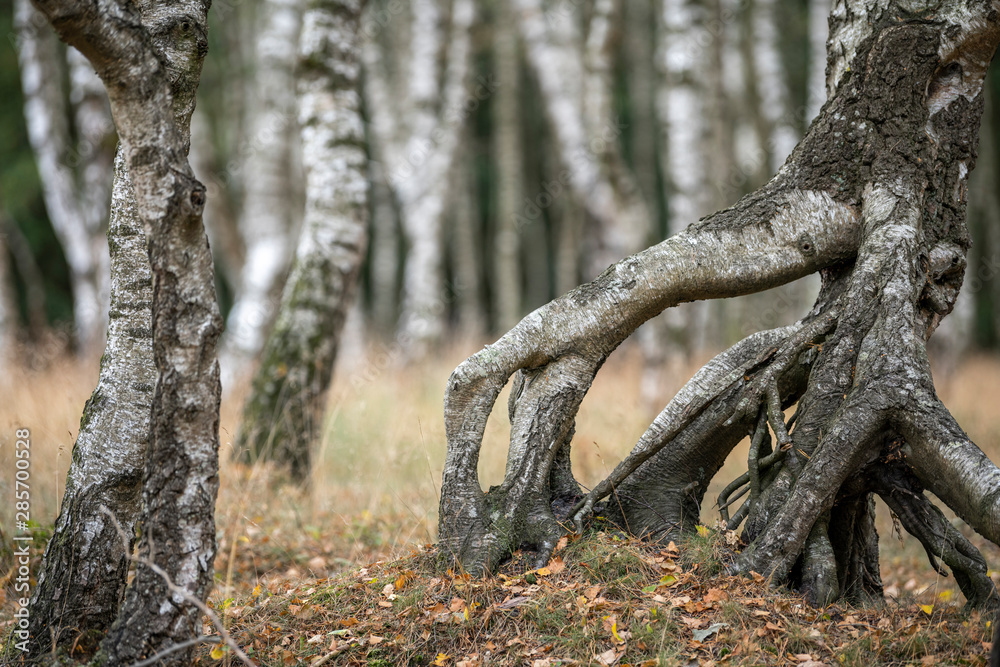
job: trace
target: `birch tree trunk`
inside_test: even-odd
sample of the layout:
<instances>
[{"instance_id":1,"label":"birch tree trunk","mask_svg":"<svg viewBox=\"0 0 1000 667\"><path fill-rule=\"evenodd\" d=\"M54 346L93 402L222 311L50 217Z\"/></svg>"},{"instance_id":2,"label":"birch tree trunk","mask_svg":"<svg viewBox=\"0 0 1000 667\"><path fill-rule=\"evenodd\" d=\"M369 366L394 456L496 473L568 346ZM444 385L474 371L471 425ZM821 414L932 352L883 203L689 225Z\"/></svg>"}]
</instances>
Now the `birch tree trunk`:
<instances>
[{"instance_id":1,"label":"birch tree trunk","mask_svg":"<svg viewBox=\"0 0 1000 667\"><path fill-rule=\"evenodd\" d=\"M156 376L152 342L153 285L146 242L123 150L119 150L115 162L115 179L108 236L111 253L111 305L109 330L97 387L85 407L59 514L45 552L30 606L31 657L38 659L60 649L69 650L74 646L85 655L93 654L116 618L124 594L132 544L124 545L113 522L100 509L107 507L127 534L132 537L140 509L140 494L149 441L150 413Z\"/></svg>"},{"instance_id":2,"label":"birch tree trunk","mask_svg":"<svg viewBox=\"0 0 1000 667\"><path fill-rule=\"evenodd\" d=\"M207 3L191 0L166 6L147 2L40 0L37 5L65 42L78 48L91 62L107 88L135 195L136 212L144 224L153 283L152 320L153 355L159 375L153 392L148 453L143 476L139 563L116 622L101 645L108 664L131 664L201 634L201 612L185 596L171 590L172 585L203 601L212 587L215 550L214 506L218 487L218 431L220 388L216 346L222 324L215 297L212 259L201 221L206 189L194 179L187 158L190 120L203 59L207 49ZM160 664L190 665L189 649L173 651ZM130 383L134 378L117 378L118 383Z\"/></svg>"},{"instance_id":3,"label":"birch tree trunk","mask_svg":"<svg viewBox=\"0 0 1000 667\"><path fill-rule=\"evenodd\" d=\"M254 377L237 440L237 450L245 460L273 459L290 465L293 478L303 481L309 473L310 447L322 432L323 399L330 384L345 319L355 294L360 267L366 252L368 213L368 174L360 96L358 89L360 0L311 0L304 15L300 49L298 94L307 197L305 218L293 268L283 294L277 320L265 344L262 362Z\"/></svg>"},{"instance_id":4,"label":"birch tree trunk","mask_svg":"<svg viewBox=\"0 0 1000 667\"><path fill-rule=\"evenodd\" d=\"M381 160L388 168L388 182L397 197L402 231L408 247L403 270L402 308L397 337L408 358L417 359L426 355L439 342L444 333L445 297L443 274L443 223L451 170L468 113L465 105L470 102L467 84L470 55L470 31L475 11L473 0L454 0L447 37L442 27L442 12L438 0L416 0L411 4L412 20L410 47L407 53L407 80L405 105L392 100L381 57L375 44L366 47L367 87L373 119L372 126ZM438 77L438 62L444 45L448 46L443 76ZM493 91L489 80L479 86L476 96L489 96ZM407 117L394 118L393 109L405 108Z\"/></svg>"},{"instance_id":5,"label":"birch tree trunk","mask_svg":"<svg viewBox=\"0 0 1000 667\"><path fill-rule=\"evenodd\" d=\"M269 328L276 314L277 298L290 261L295 210L293 194L291 145L296 126L294 71L301 23L302 0L268 0L261 5L258 23L259 36L255 39L257 57L249 124L250 142L245 166L245 189L240 228L245 249L245 256L234 304L228 316L221 360L224 385L228 387L247 370L247 366L260 354Z\"/></svg>"},{"instance_id":6,"label":"birch tree trunk","mask_svg":"<svg viewBox=\"0 0 1000 667\"><path fill-rule=\"evenodd\" d=\"M910 15L894 0L839 0L832 13L829 74L831 99L778 173L765 186L667 240L618 263L602 275L530 314L506 335L463 362L450 377L444 401L448 451L443 473L439 528L441 550L474 575L492 570L516 548L535 547L539 563L546 562L569 520L579 532L595 509L630 532L663 540L694 528L707 485L741 438L752 435L747 473L730 484L717 501L722 508L746 486L750 496L738 510L722 514L732 529L743 524L744 548L729 569L734 573L754 572L801 589L812 604L882 595L871 500L878 493L925 548L935 568L948 565L971 606L1000 605L983 556L923 494L930 491L982 536L1000 545L1000 470L966 435L936 396L926 354L926 340L953 307L962 283L969 241L965 217L967 176L975 163L985 72L1000 40L1000 13L988 2L939 7L926 15ZM609 477L584 496L572 475L569 452L577 409L604 361L643 321L680 302L756 293L818 271L824 284L811 312L795 325L753 334L709 362L673 399ZM511 427L507 472L503 483L484 493L477 480L479 454L487 419L504 384L514 379L509 408ZM798 403L793 431L782 410Z\"/></svg>"},{"instance_id":7,"label":"birch tree trunk","mask_svg":"<svg viewBox=\"0 0 1000 667\"><path fill-rule=\"evenodd\" d=\"M612 109L610 93L611 39L621 4L613 0L599 0L595 3L585 43L577 27L578 17L570 3L562 3L545 10L539 0L516 0L516 7L527 59L538 80L546 112L563 168L566 183L593 222L594 232L588 236L586 273L590 276L600 273L612 262L640 247L648 229L649 217L640 193L621 156L620 137L623 129Z\"/></svg>"},{"instance_id":8,"label":"birch tree trunk","mask_svg":"<svg viewBox=\"0 0 1000 667\"><path fill-rule=\"evenodd\" d=\"M17 0L15 4L18 56L25 103L25 117L30 143L34 152L49 220L62 247L70 273L75 328L78 350L91 351L101 338L102 306L98 279L99 265L91 251L95 245L87 227L87 216L76 186L74 170L67 164L71 153L69 117L61 84L65 67L58 41L50 27L28 0Z\"/></svg>"}]
</instances>

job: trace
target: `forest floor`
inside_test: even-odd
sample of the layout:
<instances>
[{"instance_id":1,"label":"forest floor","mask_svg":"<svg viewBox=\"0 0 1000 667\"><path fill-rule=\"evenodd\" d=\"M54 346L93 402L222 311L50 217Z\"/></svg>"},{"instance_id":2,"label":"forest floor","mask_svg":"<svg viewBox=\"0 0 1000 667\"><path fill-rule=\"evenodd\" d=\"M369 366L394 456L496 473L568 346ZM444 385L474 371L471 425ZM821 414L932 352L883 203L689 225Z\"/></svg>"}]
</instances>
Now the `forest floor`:
<instances>
[{"instance_id":1,"label":"forest floor","mask_svg":"<svg viewBox=\"0 0 1000 667\"><path fill-rule=\"evenodd\" d=\"M231 632L259 665L338 664L472 666L476 665L641 664L682 665L985 664L987 620L962 613L963 598L952 579L934 573L917 541L902 534L883 504L877 508L886 603L858 608L841 605L813 611L793 594L769 590L765 581L727 578L715 572L727 549L727 533L715 529L714 499L723 486L746 470L746 443L734 450L706 499L702 534L681 545L652 547L610 532L595 532L563 546L547 569L476 580L436 569L433 546L445 443L441 400L447 375L474 347L466 346L424 367L396 370L391 355L374 353L339 368L323 440L318 447L309 484L304 489L285 484L281 473L267 466L244 467L230 462L241 397L236 390L223 402L221 486L217 514L217 590L210 599ZM61 363L39 371L17 370L0 383L0 459L0 498L12 497L14 465L9 443L16 428L30 428L32 436L32 515L40 543L55 518L82 408L96 380L96 365ZM641 395L642 369L638 355L625 351L609 360L583 405L574 442L574 470L584 485L596 484L626 454L666 399L696 370L696 364L676 364L661 373L660 400L646 402ZM1000 461L1000 357L976 356L964 360L950 373L937 375L939 394L976 442L996 461ZM508 426L504 393L487 429L480 462L483 487L502 480ZM0 573L0 630L9 623L14 598L8 564ZM994 568L1000 568L1000 549L962 527ZM238 664L227 650L205 646L201 664ZM9 546L12 503L0 502L0 531Z\"/></svg>"}]
</instances>

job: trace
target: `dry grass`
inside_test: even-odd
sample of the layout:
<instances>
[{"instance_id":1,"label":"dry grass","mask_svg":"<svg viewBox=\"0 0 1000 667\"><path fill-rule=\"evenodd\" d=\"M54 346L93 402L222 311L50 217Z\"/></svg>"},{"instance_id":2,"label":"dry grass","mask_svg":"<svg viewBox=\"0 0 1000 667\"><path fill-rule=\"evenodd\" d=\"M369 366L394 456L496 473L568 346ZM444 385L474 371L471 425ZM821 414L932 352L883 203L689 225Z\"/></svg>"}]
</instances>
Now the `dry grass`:
<instances>
[{"instance_id":1,"label":"dry grass","mask_svg":"<svg viewBox=\"0 0 1000 667\"><path fill-rule=\"evenodd\" d=\"M330 399L327 428L317 452L309 486L304 490L281 484L280 473L262 465L247 469L229 461L237 424L241 395L237 390L224 401L222 417L222 483L218 506L219 557L216 564L220 582L215 601L247 595L260 581L323 580L359 564L391 559L435 540L439 486L445 447L442 407L443 388L451 369L475 348L467 346L421 368L396 369L379 364L377 356L340 369ZM82 409L96 379L96 365L64 360L39 373L16 369L0 381L0 472L0 498L12 498L14 430L20 427L32 429L32 516L43 528L54 521ZM584 485L594 485L626 454L658 410L645 406L639 390L642 369L638 357L625 351L612 358L598 377L580 412L573 452L575 470ZM1000 395L1000 357L977 357L967 361L939 387L941 396L977 443L995 460L1000 460L1000 416L995 409L995 397ZM900 604L961 603L953 579L937 577L928 567L919 544L911 538L891 540L892 522L884 505L880 509L883 575L888 591L900 595ZM481 481L485 487L503 479L507 429L506 392L500 397L486 433L481 459ZM733 452L711 490L702 515L708 525L718 517L711 506L723 484L745 471L745 443ZM663 383L667 392L676 391L696 368L674 368ZM0 529L9 541L13 509L7 501L0 503ZM994 568L1000 561L1000 549L978 537L973 538ZM0 586L0 615L10 614L9 596Z\"/></svg>"}]
</instances>

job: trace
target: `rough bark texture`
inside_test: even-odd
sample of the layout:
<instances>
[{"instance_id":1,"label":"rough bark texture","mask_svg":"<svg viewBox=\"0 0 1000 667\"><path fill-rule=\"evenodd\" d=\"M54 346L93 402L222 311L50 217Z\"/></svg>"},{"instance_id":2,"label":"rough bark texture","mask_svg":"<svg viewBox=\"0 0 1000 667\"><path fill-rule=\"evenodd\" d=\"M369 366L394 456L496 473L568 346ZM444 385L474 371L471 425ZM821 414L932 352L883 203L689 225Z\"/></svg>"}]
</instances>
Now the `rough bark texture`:
<instances>
[{"instance_id":1,"label":"rough bark texture","mask_svg":"<svg viewBox=\"0 0 1000 667\"><path fill-rule=\"evenodd\" d=\"M304 16L299 69L299 112L306 179L306 212L294 266L285 289L276 322L265 345L261 364L254 377L251 393L246 402L236 449L245 460L271 459L290 464L293 477L300 480L308 476L310 446L321 432L323 400L331 381L341 335L367 245L368 199L367 164L358 80L360 0L311 0Z\"/></svg>"},{"instance_id":2,"label":"rough bark texture","mask_svg":"<svg viewBox=\"0 0 1000 667\"><path fill-rule=\"evenodd\" d=\"M56 650L77 647L83 654L92 654L114 620L123 597L129 565L128 554L113 522L99 509L106 506L129 535L133 534L140 509L140 490L148 446L151 406L156 375L152 344L152 315L153 285L144 231L137 210L124 154L119 150L108 237L111 250L111 306L107 345L102 359L99 383L84 409L59 516L45 551L30 609L31 656L37 658Z\"/></svg>"},{"instance_id":3,"label":"rough bark texture","mask_svg":"<svg viewBox=\"0 0 1000 667\"><path fill-rule=\"evenodd\" d=\"M289 239L295 222L290 141L296 129L293 75L300 29L303 0L268 0L259 7L259 34L254 37L256 62L249 126L251 148L246 161L243 212L240 228L246 250L235 302L228 316L221 362L227 387L245 371L248 364L260 354L270 325L276 316L275 299L288 268L291 251Z\"/></svg>"},{"instance_id":4,"label":"rough bark texture","mask_svg":"<svg viewBox=\"0 0 1000 667\"><path fill-rule=\"evenodd\" d=\"M78 48L91 62L108 91L134 191L136 208L145 228L153 280L152 317L153 353L159 376L153 393L149 450L143 476L140 557L156 563L176 585L204 600L212 588L215 547L214 508L218 485L218 418L220 387L215 348L222 324L215 297L212 261L201 220L205 188L194 179L187 158L189 123L207 42L207 4L198 0L161 6L150 2L120 3L115 0L41 0L36 4L66 42ZM162 576L140 563L114 626L101 646L109 664L131 664L202 632L199 609L169 591ZM189 650L171 653L162 664L189 664Z\"/></svg>"},{"instance_id":5,"label":"rough bark texture","mask_svg":"<svg viewBox=\"0 0 1000 667\"><path fill-rule=\"evenodd\" d=\"M945 521L922 492L929 489L981 535L1000 544L1000 470L966 436L934 394L925 341L953 307L961 286L969 237L965 222L967 176L974 165L984 76L1000 38L1000 10L983 1L916 11L893 2L839 1L832 12L828 84L831 98L774 179L730 208L693 223L669 240L617 263L593 281L535 311L494 344L466 360L450 378L444 401L448 452L443 477L439 532L443 550L474 574L491 570L519 546L532 546L545 561L567 518L579 529L596 508L634 533L665 537L692 527L707 484L737 441L752 434L748 473L726 488L720 506L745 485L750 495L739 509L724 514L733 528L744 522L745 547L732 567L733 572L758 572L798 587L817 605L840 597L881 595L870 497L877 493L906 516L904 523L930 554L950 566L971 607L1000 604L981 555ZM640 323L678 302L759 292L818 271L824 282L815 306L797 325L749 336L702 369L656 419L627 458L565 515L552 510L579 494L564 464L577 408L604 360ZM502 387L513 376L511 442L505 481L484 494L477 481L478 453L488 415ZM794 430L782 411L797 402ZM599 502L613 492L617 497L603 509Z\"/></svg>"}]
</instances>

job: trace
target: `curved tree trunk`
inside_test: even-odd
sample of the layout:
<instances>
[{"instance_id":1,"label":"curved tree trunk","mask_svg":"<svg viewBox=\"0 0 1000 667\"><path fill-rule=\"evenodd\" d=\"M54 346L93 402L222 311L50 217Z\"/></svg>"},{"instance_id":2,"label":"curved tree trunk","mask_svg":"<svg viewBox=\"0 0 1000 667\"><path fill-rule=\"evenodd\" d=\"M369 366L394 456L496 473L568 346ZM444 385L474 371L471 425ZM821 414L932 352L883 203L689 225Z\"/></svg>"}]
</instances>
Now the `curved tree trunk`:
<instances>
[{"instance_id":1,"label":"curved tree trunk","mask_svg":"<svg viewBox=\"0 0 1000 667\"><path fill-rule=\"evenodd\" d=\"M55 649L69 649L74 645L85 654L93 653L115 619L123 597L129 565L128 554L113 522L100 509L107 506L126 533L133 536L140 509L140 492L148 445L151 406L156 375L152 344L152 315L153 285L144 231L139 217L123 150L119 150L115 162L116 173L108 235L111 252L111 309L107 344L102 359L99 383L85 407L60 510L52 536L47 545L31 602L29 631L36 641L31 644L33 657L40 657Z\"/></svg>"},{"instance_id":2,"label":"curved tree trunk","mask_svg":"<svg viewBox=\"0 0 1000 667\"><path fill-rule=\"evenodd\" d=\"M144 224L153 283L152 310L153 355L159 375L153 392L148 453L143 474L141 528L135 577L128 589L117 619L101 646L108 664L132 664L201 634L201 612L188 598L206 599L213 584L215 545L214 507L218 486L218 431L220 387L216 347L222 324L216 300L212 260L202 224L205 188L194 178L187 160L190 119L207 44L207 3L194 0L164 6L150 2L39 0L37 5L67 43L78 48L90 61L107 88L132 183L137 213ZM190 664L189 649L176 651L161 659L161 664Z\"/></svg>"},{"instance_id":3,"label":"curved tree trunk","mask_svg":"<svg viewBox=\"0 0 1000 667\"><path fill-rule=\"evenodd\" d=\"M311 0L304 16L299 69L299 103L307 197L305 218L293 269L286 286L276 322L265 344L262 362L255 374L237 439L237 453L246 460L271 459L290 464L293 477L301 481L309 474L310 446L321 432L323 399L331 382L341 335L367 245L368 194L367 167L360 97L357 87L359 64L358 26L360 19L360 0Z\"/></svg>"},{"instance_id":4,"label":"curved tree trunk","mask_svg":"<svg viewBox=\"0 0 1000 667\"><path fill-rule=\"evenodd\" d=\"M564 529L556 519L572 520L579 530L606 495L617 494L603 511L633 533L664 537L692 528L709 481L733 446L746 434L753 435L747 474L728 487L719 505L747 485L748 500L728 517L731 528L743 522L746 545L731 570L758 573L798 586L818 605L846 595L880 595L870 497L877 493L893 506L936 564L938 558L951 568L970 605L1000 604L982 557L922 494L926 487L987 539L1000 544L1000 471L966 436L936 396L926 356L926 340L953 306L962 282L969 239L965 223L966 179L974 164L986 69L1000 40L1000 14L986 3L965 4L925 16L910 16L893 2L839 1L831 23L830 100L779 172L766 186L664 242L618 263L593 281L536 310L498 341L465 361L450 378L444 399L448 453L443 476L439 531L442 549L475 574L493 569L520 545L532 545L544 561ZM605 358L643 321L680 302L761 291L818 271L824 283L814 307L797 325L751 335L707 365L679 392L610 476L582 498L566 464L576 410ZM505 482L483 494L475 470L486 420L500 390L513 375L510 452ZM552 501L578 500L568 516L555 516ZM798 402L793 431L781 410Z\"/></svg>"}]
</instances>

